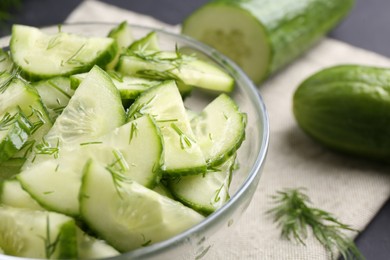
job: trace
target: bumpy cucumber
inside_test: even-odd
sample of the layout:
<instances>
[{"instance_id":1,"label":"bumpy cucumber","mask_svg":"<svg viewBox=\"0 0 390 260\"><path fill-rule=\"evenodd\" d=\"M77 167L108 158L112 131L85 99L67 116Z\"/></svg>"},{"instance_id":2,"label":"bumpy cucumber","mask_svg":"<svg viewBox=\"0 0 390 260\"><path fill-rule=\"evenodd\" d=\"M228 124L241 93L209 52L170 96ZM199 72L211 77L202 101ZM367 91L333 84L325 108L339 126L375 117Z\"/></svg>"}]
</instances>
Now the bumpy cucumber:
<instances>
[{"instance_id":1,"label":"bumpy cucumber","mask_svg":"<svg viewBox=\"0 0 390 260\"><path fill-rule=\"evenodd\" d=\"M178 202L161 195L140 185L136 182L127 179L119 174L110 173L106 168L91 160L85 171L80 196L81 212L83 218L92 230L96 232L103 238L120 251L124 252L164 240L180 233L203 220L204 217L191 209L184 206Z\"/></svg>"},{"instance_id":2,"label":"bumpy cucumber","mask_svg":"<svg viewBox=\"0 0 390 260\"><path fill-rule=\"evenodd\" d=\"M339 22L347 13L353 4L354 0L301 0L298 5L296 0L250 0L246 1L226 0L213 0L197 10L183 22L182 33L189 35L215 48L236 62L248 75L255 83L259 83L267 77L303 53Z\"/></svg>"},{"instance_id":3,"label":"bumpy cucumber","mask_svg":"<svg viewBox=\"0 0 390 260\"><path fill-rule=\"evenodd\" d=\"M3 250L5 254L15 256L33 258L60 259L77 259L77 228L74 220L66 216L55 213L26 209L22 209L0 206L0 246Z\"/></svg>"},{"instance_id":4,"label":"bumpy cucumber","mask_svg":"<svg viewBox=\"0 0 390 260\"><path fill-rule=\"evenodd\" d=\"M165 52L150 50L139 50L130 52L126 55L122 55L117 66L117 70L124 75L129 75L145 77L155 79L166 80L173 79L181 81L185 84L211 90L225 92L231 92L234 87L234 80L230 75L213 65L204 61L200 60L195 57L186 55L179 52Z\"/></svg>"},{"instance_id":5,"label":"bumpy cucumber","mask_svg":"<svg viewBox=\"0 0 390 260\"><path fill-rule=\"evenodd\" d=\"M390 161L390 139L389 135L390 123L390 84L390 70L386 68L380 68L352 65L345 65L328 68L313 75L299 85L294 95L293 102L293 109L297 122L305 132L321 143L336 150L379 160Z\"/></svg>"},{"instance_id":6,"label":"bumpy cucumber","mask_svg":"<svg viewBox=\"0 0 390 260\"><path fill-rule=\"evenodd\" d=\"M174 81L168 81L142 93L129 108L128 115L128 120L133 120L146 114L153 116L162 134L164 142L164 160L163 169L164 173L171 175L194 174L201 172L205 172L206 168L206 163L202 152L196 140L190 125L183 102L177 87Z\"/></svg>"},{"instance_id":7,"label":"bumpy cucumber","mask_svg":"<svg viewBox=\"0 0 390 260\"><path fill-rule=\"evenodd\" d=\"M14 25L12 29L12 35L10 43L10 48L13 60L17 66L21 69L24 76L31 80L42 79L57 76L62 76L89 71L95 65L103 66L112 60L117 52L117 46L115 40L111 38L85 37L78 35L61 32L52 35L46 34L37 28L23 25Z\"/></svg>"}]
</instances>

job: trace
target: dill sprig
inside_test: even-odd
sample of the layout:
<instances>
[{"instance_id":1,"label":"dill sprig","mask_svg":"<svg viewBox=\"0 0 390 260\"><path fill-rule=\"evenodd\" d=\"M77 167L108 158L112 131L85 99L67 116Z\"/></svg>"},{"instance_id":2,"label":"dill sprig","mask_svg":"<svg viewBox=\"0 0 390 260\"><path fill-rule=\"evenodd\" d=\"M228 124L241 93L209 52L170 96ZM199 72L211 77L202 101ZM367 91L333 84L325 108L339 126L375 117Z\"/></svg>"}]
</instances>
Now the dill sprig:
<instances>
[{"instance_id":1,"label":"dill sprig","mask_svg":"<svg viewBox=\"0 0 390 260\"><path fill-rule=\"evenodd\" d=\"M113 182L114 186L119 197L122 198L122 184L130 180L125 176L125 173L129 168L128 164L126 160L121 152L117 150L113 150L112 152L115 158L114 163L113 161L110 165L109 163L105 168L111 175Z\"/></svg>"},{"instance_id":2,"label":"dill sprig","mask_svg":"<svg viewBox=\"0 0 390 260\"><path fill-rule=\"evenodd\" d=\"M12 115L8 112L6 112L2 119L0 121L0 131L4 131L8 130L11 125L15 122L17 114Z\"/></svg>"},{"instance_id":3,"label":"dill sprig","mask_svg":"<svg viewBox=\"0 0 390 260\"><path fill-rule=\"evenodd\" d=\"M310 200L308 196L302 192L302 189L286 189L278 192L272 198L276 206L267 212L274 216L274 220L281 229L281 237L289 240L293 239L299 243L305 245L304 241L308 236L309 227L315 237L324 247L330 255L331 260L335 258L335 252L338 251L344 259L364 259L364 258L354 243L343 231L358 231L347 225L342 223L331 214L323 210L309 206Z\"/></svg>"},{"instance_id":4,"label":"dill sprig","mask_svg":"<svg viewBox=\"0 0 390 260\"><path fill-rule=\"evenodd\" d=\"M47 259L50 259L53 255L56 249L60 239L60 235L59 233L53 241L52 242L50 227L50 219L48 214L46 217L46 237L40 237L43 239L45 250L45 255Z\"/></svg>"}]
</instances>

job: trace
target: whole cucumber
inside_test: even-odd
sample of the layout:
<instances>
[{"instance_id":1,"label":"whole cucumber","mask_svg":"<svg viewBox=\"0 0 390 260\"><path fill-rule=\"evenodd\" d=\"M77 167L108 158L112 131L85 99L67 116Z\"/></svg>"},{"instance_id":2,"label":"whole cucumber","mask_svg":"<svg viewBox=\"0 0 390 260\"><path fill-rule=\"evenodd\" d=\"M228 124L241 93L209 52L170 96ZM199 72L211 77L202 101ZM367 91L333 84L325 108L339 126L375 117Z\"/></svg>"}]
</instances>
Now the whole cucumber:
<instances>
[{"instance_id":1,"label":"whole cucumber","mask_svg":"<svg viewBox=\"0 0 390 260\"><path fill-rule=\"evenodd\" d=\"M338 24L353 6L354 0L229 0L213 0L200 8L188 17L183 23L182 32L213 47L233 60L242 68L255 83L259 83L278 70L296 58L310 47L329 31Z\"/></svg>"},{"instance_id":2,"label":"whole cucumber","mask_svg":"<svg viewBox=\"0 0 390 260\"><path fill-rule=\"evenodd\" d=\"M365 157L390 162L390 69L355 65L343 65L325 69L313 75L300 84L293 95L293 112L298 123L305 132L321 143L336 150Z\"/></svg>"}]
</instances>

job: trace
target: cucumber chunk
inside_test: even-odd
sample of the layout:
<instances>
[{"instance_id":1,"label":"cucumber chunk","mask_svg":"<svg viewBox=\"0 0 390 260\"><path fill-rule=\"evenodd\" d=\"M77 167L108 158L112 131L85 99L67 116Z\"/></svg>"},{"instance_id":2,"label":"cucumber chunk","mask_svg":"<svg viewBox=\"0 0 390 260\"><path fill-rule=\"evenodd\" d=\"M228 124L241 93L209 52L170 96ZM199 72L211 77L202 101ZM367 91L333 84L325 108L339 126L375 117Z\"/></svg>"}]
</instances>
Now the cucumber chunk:
<instances>
[{"instance_id":1,"label":"cucumber chunk","mask_svg":"<svg viewBox=\"0 0 390 260\"><path fill-rule=\"evenodd\" d=\"M336 25L346 15L353 5L354 0L301 0L298 5L296 0L281 0L277 1L263 0L249 0L245 1L229 0L214 0L207 3L184 20L182 28L182 33L199 40L213 47L232 59L242 68L255 83L260 83L272 74L296 58L309 48Z\"/></svg>"},{"instance_id":2,"label":"cucumber chunk","mask_svg":"<svg viewBox=\"0 0 390 260\"><path fill-rule=\"evenodd\" d=\"M154 86L161 84L161 81L147 79L138 77L124 76L114 71L108 71L108 74L112 80L114 84L119 91L122 100L132 100L136 99L139 95L141 93L147 89ZM87 73L77 74L70 76L72 88L76 89L81 82L85 77Z\"/></svg>"},{"instance_id":3,"label":"cucumber chunk","mask_svg":"<svg viewBox=\"0 0 390 260\"><path fill-rule=\"evenodd\" d=\"M208 215L212 213L224 205L229 198L229 188L232 175L235 165L235 155L231 156L225 163L209 170L206 174L202 174L190 176L183 176L169 181L169 187L174 197L186 205L203 214Z\"/></svg>"},{"instance_id":4,"label":"cucumber chunk","mask_svg":"<svg viewBox=\"0 0 390 260\"><path fill-rule=\"evenodd\" d=\"M32 126L30 130L30 135L24 145L14 156L15 157L26 158L31 152L32 148L36 142L40 141L42 138L49 130L52 126L52 123L46 108L43 104L38 92L26 82L18 78L17 70L12 73L13 74L6 73L0 74L0 118L3 118L6 113L13 114L16 110L22 112Z\"/></svg>"},{"instance_id":5,"label":"cucumber chunk","mask_svg":"<svg viewBox=\"0 0 390 260\"><path fill-rule=\"evenodd\" d=\"M144 187L133 181L127 179L123 176L111 173L102 166L92 160L86 168L83 179L80 195L81 213L83 218L90 227L119 251L124 252L164 240L180 233L203 220L203 216L177 202Z\"/></svg>"},{"instance_id":6,"label":"cucumber chunk","mask_svg":"<svg viewBox=\"0 0 390 260\"><path fill-rule=\"evenodd\" d=\"M170 52L143 50L133 51L121 57L117 66L117 70L124 75L130 75L165 80L173 79L181 81L185 84L194 86L209 90L225 92L231 92L234 87L234 81L232 77L214 65L198 59L194 56L185 55L179 52Z\"/></svg>"},{"instance_id":7,"label":"cucumber chunk","mask_svg":"<svg viewBox=\"0 0 390 260\"><path fill-rule=\"evenodd\" d=\"M2 163L0 163L0 181L3 180L9 179L20 173L22 167L26 160L25 158L12 158Z\"/></svg>"},{"instance_id":8,"label":"cucumber chunk","mask_svg":"<svg viewBox=\"0 0 390 260\"><path fill-rule=\"evenodd\" d=\"M105 71L95 66L88 74L69 101L69 103L58 118L49 132L34 150L34 154L30 156L29 163L24 168L28 167L31 163L53 158L60 157L60 151L63 146L72 147L77 147L81 143L90 142L114 129L125 122L125 112L118 91Z\"/></svg>"},{"instance_id":9,"label":"cucumber chunk","mask_svg":"<svg viewBox=\"0 0 390 260\"><path fill-rule=\"evenodd\" d=\"M19 208L25 208L35 210L45 210L23 189L18 180L14 179L10 179L8 180L4 180L1 185L2 185L2 189L0 189L0 204L12 207Z\"/></svg>"},{"instance_id":10,"label":"cucumber chunk","mask_svg":"<svg viewBox=\"0 0 390 260\"><path fill-rule=\"evenodd\" d=\"M31 80L43 79L58 76L64 76L88 71L95 65L104 66L113 59L117 51L117 46L115 40L111 38L86 37L78 35L61 32L52 35L46 34L37 28L21 25L14 25L12 28L12 36L10 42L10 48L13 59L15 63L22 71L23 76Z\"/></svg>"},{"instance_id":11,"label":"cucumber chunk","mask_svg":"<svg viewBox=\"0 0 390 260\"><path fill-rule=\"evenodd\" d=\"M78 247L78 259L96 259L112 257L121 254L111 246L109 245L104 241L93 237L86 234L80 230L79 231L77 235Z\"/></svg>"},{"instance_id":12,"label":"cucumber chunk","mask_svg":"<svg viewBox=\"0 0 390 260\"><path fill-rule=\"evenodd\" d=\"M152 31L145 36L135 41L128 47L128 51L131 52L150 50L153 51L159 51L161 50L158 43L157 35L155 31Z\"/></svg>"},{"instance_id":13,"label":"cucumber chunk","mask_svg":"<svg viewBox=\"0 0 390 260\"><path fill-rule=\"evenodd\" d=\"M18 177L24 189L36 200L47 209L69 215L75 216L79 215L79 205L78 196L81 184L82 171L84 166L90 158L93 158L106 166L110 172L119 172L128 178L136 181L142 185L153 188L159 181L161 177L161 170L162 140L157 127L153 121L149 116L145 116L128 123L95 140L96 141L82 143L77 148L67 149L63 149L59 159L53 159L44 161L20 173Z\"/></svg>"},{"instance_id":14,"label":"cucumber chunk","mask_svg":"<svg viewBox=\"0 0 390 260\"><path fill-rule=\"evenodd\" d=\"M5 73L3 72L11 73L14 67L13 61L12 60L8 52L0 48L0 74Z\"/></svg>"},{"instance_id":15,"label":"cucumber chunk","mask_svg":"<svg viewBox=\"0 0 390 260\"><path fill-rule=\"evenodd\" d=\"M73 259L77 258L77 248L76 225L74 220L66 216L50 212L15 208L0 206L0 246L5 254L13 256L35 258L58 259Z\"/></svg>"},{"instance_id":16,"label":"cucumber chunk","mask_svg":"<svg viewBox=\"0 0 390 260\"><path fill-rule=\"evenodd\" d=\"M245 137L246 115L240 112L238 107L232 99L225 94L222 94L205 107L201 114L192 119L191 123L195 136L204 155L206 161L209 166L213 166L221 164L228 158L235 153L238 148L239 148Z\"/></svg>"},{"instance_id":17,"label":"cucumber chunk","mask_svg":"<svg viewBox=\"0 0 390 260\"><path fill-rule=\"evenodd\" d=\"M6 112L2 117L0 114L0 164L8 160L20 150L21 150L24 145L27 141L33 129L32 125L24 115L19 110L13 114Z\"/></svg>"},{"instance_id":18,"label":"cucumber chunk","mask_svg":"<svg viewBox=\"0 0 390 260\"><path fill-rule=\"evenodd\" d=\"M125 53L127 49L134 40L133 37L132 33L131 28L126 21L122 21L118 26L114 28L109 32L108 37L113 38L116 42L118 49L117 47L117 52L114 58L113 59L106 67L107 70L111 70L114 69L117 64L118 61L121 54Z\"/></svg>"},{"instance_id":19,"label":"cucumber chunk","mask_svg":"<svg viewBox=\"0 0 390 260\"><path fill-rule=\"evenodd\" d=\"M32 84L32 86L36 88L41 98L43 103L48 110L51 120L54 122L57 117L61 114L63 110L67 105L71 97L72 97L75 91L71 88L70 79L66 77L55 77L53 78L39 81Z\"/></svg>"},{"instance_id":20,"label":"cucumber chunk","mask_svg":"<svg viewBox=\"0 0 390 260\"><path fill-rule=\"evenodd\" d=\"M130 107L128 113L128 120L133 120L146 114L153 116L162 134L164 142L164 159L163 170L165 174L173 175L192 174L205 172L206 168L206 163L204 157L192 131L181 96L174 81L168 81L160 85L152 88L142 93L139 97Z\"/></svg>"}]
</instances>

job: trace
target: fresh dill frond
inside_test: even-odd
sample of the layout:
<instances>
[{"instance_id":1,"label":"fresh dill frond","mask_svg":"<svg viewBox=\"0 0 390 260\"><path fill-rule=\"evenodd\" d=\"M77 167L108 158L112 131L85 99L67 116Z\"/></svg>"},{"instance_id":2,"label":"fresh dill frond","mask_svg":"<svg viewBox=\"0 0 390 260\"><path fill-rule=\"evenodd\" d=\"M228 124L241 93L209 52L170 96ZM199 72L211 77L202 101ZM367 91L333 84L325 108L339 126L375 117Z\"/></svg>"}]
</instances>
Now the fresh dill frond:
<instances>
[{"instance_id":1,"label":"fresh dill frond","mask_svg":"<svg viewBox=\"0 0 390 260\"><path fill-rule=\"evenodd\" d=\"M184 150L192 147L193 143L195 143L195 141L193 140L182 131L177 124L173 123L172 122L171 126L174 131L180 136L180 144L182 149Z\"/></svg>"},{"instance_id":2,"label":"fresh dill frond","mask_svg":"<svg viewBox=\"0 0 390 260\"><path fill-rule=\"evenodd\" d=\"M12 115L8 112L6 112L2 119L0 121L0 131L4 131L8 130L11 125L15 122L17 114Z\"/></svg>"},{"instance_id":3,"label":"fresh dill frond","mask_svg":"<svg viewBox=\"0 0 390 260\"><path fill-rule=\"evenodd\" d=\"M50 144L43 138L41 143L37 144L35 148L35 153L38 154L49 155L53 155L54 159L57 159L59 156L59 150L60 152L59 143L59 138L55 146L53 146Z\"/></svg>"},{"instance_id":4,"label":"fresh dill frond","mask_svg":"<svg viewBox=\"0 0 390 260\"><path fill-rule=\"evenodd\" d=\"M277 205L266 213L273 214L274 220L281 229L281 237L290 240L294 240L301 244L306 245L304 241L308 236L308 229L311 229L314 236L324 247L329 254L331 259L335 259L335 252L339 252L344 259L364 259L364 258L354 243L343 231L357 231L349 226L340 222L332 214L320 209L309 206L310 200L308 196L303 193L302 189L286 189L282 191L278 191L276 195L272 196L273 202Z\"/></svg>"}]
</instances>

